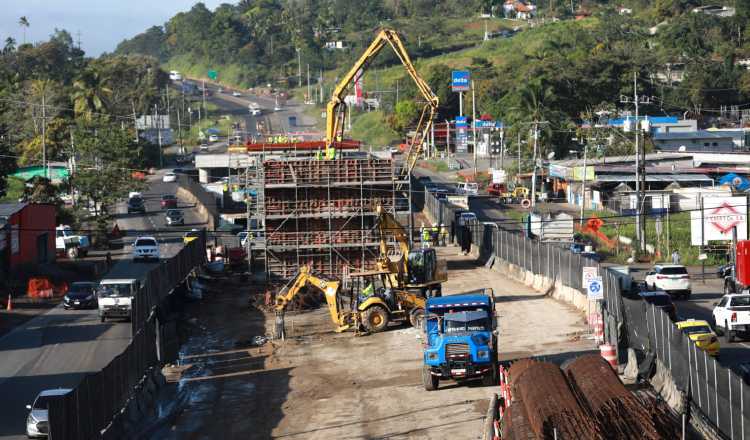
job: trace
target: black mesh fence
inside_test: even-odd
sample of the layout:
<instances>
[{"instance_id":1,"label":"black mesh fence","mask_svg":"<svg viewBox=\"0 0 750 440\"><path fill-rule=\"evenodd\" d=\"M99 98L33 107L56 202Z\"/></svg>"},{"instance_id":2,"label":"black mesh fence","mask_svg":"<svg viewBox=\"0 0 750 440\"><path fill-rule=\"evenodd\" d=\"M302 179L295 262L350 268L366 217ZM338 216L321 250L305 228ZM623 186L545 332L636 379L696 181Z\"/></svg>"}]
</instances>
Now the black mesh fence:
<instances>
[{"instance_id":1,"label":"black mesh fence","mask_svg":"<svg viewBox=\"0 0 750 440\"><path fill-rule=\"evenodd\" d=\"M641 300L630 276L609 268L601 267L597 262L573 253L568 249L529 238L522 231L502 229L502 225L493 223L477 223L471 225L473 243L479 251L480 257L490 256L538 275L543 275L563 285L580 291L584 290L582 273L584 267L597 267L603 282L603 296L601 306L606 342L617 347L619 363L627 362L628 347L635 350L641 374L653 374L654 359L658 359L669 372L675 385L687 398L694 417L699 417L715 427L726 439L750 439L750 389L739 374L726 367L697 347L695 343L680 331L665 312ZM450 225L453 232L457 227L456 212L464 209L428 194L425 200L425 209L433 220Z\"/></svg>"},{"instance_id":2,"label":"black mesh fence","mask_svg":"<svg viewBox=\"0 0 750 440\"><path fill-rule=\"evenodd\" d=\"M173 294L184 287L184 281L193 270L205 262L205 234L187 244L175 256L148 272L141 288L133 299L132 314L133 338L124 351L99 372L87 375L71 392L49 402L49 438L54 440L65 439L91 439L100 437L101 432L132 396L135 388L141 381L148 368L158 365L162 361L176 357L177 349L174 343L174 323L165 322L164 316L175 307L177 295Z\"/></svg>"}]
</instances>

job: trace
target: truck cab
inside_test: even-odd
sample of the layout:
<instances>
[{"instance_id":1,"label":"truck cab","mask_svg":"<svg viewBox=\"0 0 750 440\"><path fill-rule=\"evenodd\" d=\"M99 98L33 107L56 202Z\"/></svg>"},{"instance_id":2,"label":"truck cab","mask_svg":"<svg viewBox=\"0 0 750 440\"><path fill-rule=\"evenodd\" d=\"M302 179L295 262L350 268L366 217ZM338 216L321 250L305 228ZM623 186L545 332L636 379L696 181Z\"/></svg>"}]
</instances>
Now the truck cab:
<instances>
[{"instance_id":1,"label":"truck cab","mask_svg":"<svg viewBox=\"0 0 750 440\"><path fill-rule=\"evenodd\" d=\"M497 357L498 343L497 320L495 314L495 304L492 289L487 288L479 292L430 298L426 302L424 322L425 340L422 377L425 390L432 391L438 388L440 380L461 380L481 378L486 387L497 383L498 362Z\"/></svg>"},{"instance_id":2,"label":"truck cab","mask_svg":"<svg viewBox=\"0 0 750 440\"><path fill-rule=\"evenodd\" d=\"M68 225L58 225L56 228L56 253L66 255L68 258L73 259L86 256L90 246L89 238L87 236L78 234Z\"/></svg>"},{"instance_id":3,"label":"truck cab","mask_svg":"<svg viewBox=\"0 0 750 440\"><path fill-rule=\"evenodd\" d=\"M132 301L140 289L140 281L136 279L103 279L100 283L99 288L97 292L98 306L100 321L103 322L108 318L123 318L129 320L131 319L132 305Z\"/></svg>"}]
</instances>

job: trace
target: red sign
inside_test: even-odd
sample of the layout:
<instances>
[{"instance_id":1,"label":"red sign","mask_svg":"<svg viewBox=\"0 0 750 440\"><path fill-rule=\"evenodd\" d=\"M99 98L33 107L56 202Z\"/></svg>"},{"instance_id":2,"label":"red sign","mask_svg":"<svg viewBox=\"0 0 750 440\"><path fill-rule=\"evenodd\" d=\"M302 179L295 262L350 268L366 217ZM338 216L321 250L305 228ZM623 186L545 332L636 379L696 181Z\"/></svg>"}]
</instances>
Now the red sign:
<instances>
[{"instance_id":1,"label":"red sign","mask_svg":"<svg viewBox=\"0 0 750 440\"><path fill-rule=\"evenodd\" d=\"M712 225L723 234L727 234L729 232L736 226L744 221L744 215L728 203L724 201L721 205L713 209L709 214L710 220L710 224Z\"/></svg>"}]
</instances>

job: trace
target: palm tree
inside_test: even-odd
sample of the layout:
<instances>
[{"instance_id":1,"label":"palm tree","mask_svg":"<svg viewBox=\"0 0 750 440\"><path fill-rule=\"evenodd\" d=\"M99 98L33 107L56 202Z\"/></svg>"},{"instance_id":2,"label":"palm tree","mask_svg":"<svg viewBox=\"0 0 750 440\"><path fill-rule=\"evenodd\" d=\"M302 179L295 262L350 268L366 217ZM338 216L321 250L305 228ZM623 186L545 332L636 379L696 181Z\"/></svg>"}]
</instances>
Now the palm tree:
<instances>
[{"instance_id":1,"label":"palm tree","mask_svg":"<svg viewBox=\"0 0 750 440\"><path fill-rule=\"evenodd\" d=\"M81 117L87 121L91 121L96 113L99 113L106 109L107 104L107 100L112 94L112 90L105 85L105 81L97 70L89 68L78 79L73 82L73 91L72 98L74 105L74 110L77 117Z\"/></svg>"},{"instance_id":2,"label":"palm tree","mask_svg":"<svg viewBox=\"0 0 750 440\"><path fill-rule=\"evenodd\" d=\"M30 25L30 24L26 16L21 16L18 23L23 29L23 43L25 46L26 42L26 29L28 29Z\"/></svg>"},{"instance_id":3,"label":"palm tree","mask_svg":"<svg viewBox=\"0 0 750 440\"><path fill-rule=\"evenodd\" d=\"M3 54L8 54L14 51L16 47L16 41L12 37L8 37L5 41L5 45L3 49Z\"/></svg>"}]
</instances>

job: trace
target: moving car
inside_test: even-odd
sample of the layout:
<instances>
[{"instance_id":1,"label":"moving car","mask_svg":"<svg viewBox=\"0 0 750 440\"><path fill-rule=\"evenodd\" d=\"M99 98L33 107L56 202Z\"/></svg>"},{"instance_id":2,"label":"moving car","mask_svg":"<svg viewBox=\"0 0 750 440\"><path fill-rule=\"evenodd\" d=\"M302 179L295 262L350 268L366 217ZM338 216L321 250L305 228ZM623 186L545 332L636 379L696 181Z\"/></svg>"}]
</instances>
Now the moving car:
<instances>
[{"instance_id":1,"label":"moving car","mask_svg":"<svg viewBox=\"0 0 750 440\"><path fill-rule=\"evenodd\" d=\"M651 289L656 289L663 290L675 296L687 299L691 294L691 286L690 277L685 266L676 264L660 264L654 266L653 270L649 271L646 275L645 279L647 287Z\"/></svg>"},{"instance_id":2,"label":"moving car","mask_svg":"<svg viewBox=\"0 0 750 440\"><path fill-rule=\"evenodd\" d=\"M100 281L97 291L97 296L100 322L104 322L108 318L120 318L131 319L132 305L133 298L136 297L141 288L140 280L132 278L105 278Z\"/></svg>"},{"instance_id":3,"label":"moving car","mask_svg":"<svg viewBox=\"0 0 750 440\"><path fill-rule=\"evenodd\" d=\"M717 334L726 336L727 342L733 342L737 332L742 332L746 334L750 331L750 294L732 294L724 295L720 301L716 304L712 313Z\"/></svg>"},{"instance_id":4,"label":"moving car","mask_svg":"<svg viewBox=\"0 0 750 440\"><path fill-rule=\"evenodd\" d=\"M504 194L508 192L507 189L506 185L503 183L492 183L487 186L487 194L492 195L500 197Z\"/></svg>"},{"instance_id":5,"label":"moving car","mask_svg":"<svg viewBox=\"0 0 750 440\"><path fill-rule=\"evenodd\" d=\"M669 316L672 321L676 321L676 309L670 295L663 291L643 291L638 294L643 300L650 304L652 304L656 307L662 309Z\"/></svg>"},{"instance_id":6,"label":"moving car","mask_svg":"<svg viewBox=\"0 0 750 440\"><path fill-rule=\"evenodd\" d=\"M180 225L184 225L184 215L182 211L177 209L170 209L165 213L166 224L169 226Z\"/></svg>"},{"instance_id":7,"label":"moving car","mask_svg":"<svg viewBox=\"0 0 750 440\"><path fill-rule=\"evenodd\" d=\"M167 194L166 194L162 196L161 201L161 206L163 209L167 209L176 208L178 203L178 201L175 195Z\"/></svg>"},{"instance_id":8,"label":"moving car","mask_svg":"<svg viewBox=\"0 0 750 440\"><path fill-rule=\"evenodd\" d=\"M238 91L233 91L231 96L238 97L242 96L240 92Z\"/></svg>"},{"instance_id":9,"label":"moving car","mask_svg":"<svg viewBox=\"0 0 750 440\"><path fill-rule=\"evenodd\" d=\"M97 302L96 295L97 283L91 282L73 282L70 286L68 291L63 299L63 307L66 309L72 309L97 308Z\"/></svg>"},{"instance_id":10,"label":"moving car","mask_svg":"<svg viewBox=\"0 0 750 440\"><path fill-rule=\"evenodd\" d=\"M29 438L40 437L45 437L49 435L48 414L48 408L50 400L58 396L62 396L70 392L72 389L62 388L54 389L44 390L39 393L32 404L26 405L26 409L29 410L26 423L26 433Z\"/></svg>"},{"instance_id":11,"label":"moving car","mask_svg":"<svg viewBox=\"0 0 750 440\"><path fill-rule=\"evenodd\" d=\"M172 172L169 172L165 174L162 179L163 182L176 182L177 178L177 176L176 174Z\"/></svg>"},{"instance_id":12,"label":"moving car","mask_svg":"<svg viewBox=\"0 0 750 440\"><path fill-rule=\"evenodd\" d=\"M136 261L140 259L146 260L149 259L153 259L160 260L160 253L158 240L154 237L148 236L143 237L138 237L133 244L133 260Z\"/></svg>"},{"instance_id":13,"label":"moving car","mask_svg":"<svg viewBox=\"0 0 750 440\"><path fill-rule=\"evenodd\" d=\"M208 151L209 147L207 143L206 142L202 142L200 145L199 150L202 151Z\"/></svg>"},{"instance_id":14,"label":"moving car","mask_svg":"<svg viewBox=\"0 0 750 440\"><path fill-rule=\"evenodd\" d=\"M146 211L145 204L142 197L139 193L131 193L127 203L127 213L145 213Z\"/></svg>"},{"instance_id":15,"label":"moving car","mask_svg":"<svg viewBox=\"0 0 750 440\"><path fill-rule=\"evenodd\" d=\"M217 142L219 139L218 135L213 134L209 136L209 141L212 142Z\"/></svg>"},{"instance_id":16,"label":"moving car","mask_svg":"<svg viewBox=\"0 0 750 440\"><path fill-rule=\"evenodd\" d=\"M186 232L183 236L183 243L186 245L190 242L196 239L200 236L201 231L197 229L193 229L190 231Z\"/></svg>"},{"instance_id":17,"label":"moving car","mask_svg":"<svg viewBox=\"0 0 750 440\"><path fill-rule=\"evenodd\" d=\"M703 320L688 319L676 323L676 326L695 343L697 347L703 350L708 354L715 357L719 355L720 345L719 340L712 330L708 322Z\"/></svg>"},{"instance_id":18,"label":"moving car","mask_svg":"<svg viewBox=\"0 0 750 440\"><path fill-rule=\"evenodd\" d=\"M457 185L457 193L465 195L478 195L479 189L478 184L474 182L462 182Z\"/></svg>"}]
</instances>

